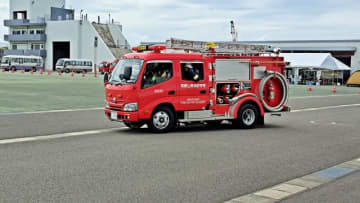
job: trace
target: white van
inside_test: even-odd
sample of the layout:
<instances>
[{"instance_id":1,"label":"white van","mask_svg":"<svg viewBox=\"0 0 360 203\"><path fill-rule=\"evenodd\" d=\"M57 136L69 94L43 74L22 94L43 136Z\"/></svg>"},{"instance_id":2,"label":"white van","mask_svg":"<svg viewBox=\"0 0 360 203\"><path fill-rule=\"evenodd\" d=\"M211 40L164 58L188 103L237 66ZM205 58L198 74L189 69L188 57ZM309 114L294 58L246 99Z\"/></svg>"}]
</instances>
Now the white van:
<instances>
[{"instance_id":1,"label":"white van","mask_svg":"<svg viewBox=\"0 0 360 203\"><path fill-rule=\"evenodd\" d=\"M67 59L61 58L63 59L59 59L56 64L56 70L59 71L68 73L73 71L76 72L89 72L93 71L93 63L91 60L83 59Z\"/></svg>"}]
</instances>

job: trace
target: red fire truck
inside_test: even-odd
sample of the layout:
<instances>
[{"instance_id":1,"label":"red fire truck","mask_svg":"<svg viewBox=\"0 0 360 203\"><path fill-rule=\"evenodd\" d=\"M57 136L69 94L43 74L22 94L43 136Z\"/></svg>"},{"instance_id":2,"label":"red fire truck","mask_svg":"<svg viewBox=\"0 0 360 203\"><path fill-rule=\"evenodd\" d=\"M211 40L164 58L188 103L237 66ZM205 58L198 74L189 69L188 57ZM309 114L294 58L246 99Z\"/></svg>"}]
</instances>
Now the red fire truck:
<instances>
[{"instance_id":1,"label":"red fire truck","mask_svg":"<svg viewBox=\"0 0 360 203\"><path fill-rule=\"evenodd\" d=\"M112 121L120 121L131 129L139 128L146 124L153 132L159 133L168 132L183 123L201 122L211 124L218 124L223 121L231 122L235 127L248 129L253 128L257 125L263 125L265 113L279 114L281 112L291 110L287 105L288 97L288 84L284 74L285 61L276 54L267 52L268 47L261 45L250 45L235 43L208 43L204 42L169 39L166 45L140 46L132 49L136 52L125 55L118 63L109 80L105 82L106 91L105 96L108 104L105 109L105 115ZM183 53L178 52L183 49Z\"/></svg>"},{"instance_id":2,"label":"red fire truck","mask_svg":"<svg viewBox=\"0 0 360 203\"><path fill-rule=\"evenodd\" d=\"M100 63L99 66L99 72L102 74L109 72L110 70L111 63L104 61Z\"/></svg>"}]
</instances>

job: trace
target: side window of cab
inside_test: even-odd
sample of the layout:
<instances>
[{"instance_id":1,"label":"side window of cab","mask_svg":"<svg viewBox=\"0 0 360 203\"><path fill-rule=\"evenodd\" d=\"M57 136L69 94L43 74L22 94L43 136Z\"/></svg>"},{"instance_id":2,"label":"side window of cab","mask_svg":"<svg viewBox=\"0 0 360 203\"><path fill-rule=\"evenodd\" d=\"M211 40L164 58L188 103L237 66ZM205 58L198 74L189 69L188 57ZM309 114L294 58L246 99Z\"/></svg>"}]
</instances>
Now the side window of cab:
<instances>
[{"instance_id":1,"label":"side window of cab","mask_svg":"<svg viewBox=\"0 0 360 203\"><path fill-rule=\"evenodd\" d=\"M173 76L173 63L171 62L148 62L142 78L142 83L141 85L142 89L145 89L170 80Z\"/></svg>"},{"instance_id":2,"label":"side window of cab","mask_svg":"<svg viewBox=\"0 0 360 203\"><path fill-rule=\"evenodd\" d=\"M200 81L204 79L204 68L203 63L185 62L181 62L181 70L182 80L187 81Z\"/></svg>"}]
</instances>

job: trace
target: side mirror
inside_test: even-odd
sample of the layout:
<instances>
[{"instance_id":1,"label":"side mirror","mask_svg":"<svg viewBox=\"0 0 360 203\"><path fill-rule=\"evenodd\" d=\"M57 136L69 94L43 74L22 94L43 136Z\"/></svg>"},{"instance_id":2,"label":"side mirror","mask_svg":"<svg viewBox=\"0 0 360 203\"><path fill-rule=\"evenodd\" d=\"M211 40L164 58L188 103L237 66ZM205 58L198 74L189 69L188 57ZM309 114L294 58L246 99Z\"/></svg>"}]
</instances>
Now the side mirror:
<instances>
[{"instance_id":1,"label":"side mirror","mask_svg":"<svg viewBox=\"0 0 360 203\"><path fill-rule=\"evenodd\" d=\"M125 67L124 72L125 73L120 75L120 79L130 80L131 79L132 71L132 67Z\"/></svg>"},{"instance_id":2,"label":"side mirror","mask_svg":"<svg viewBox=\"0 0 360 203\"><path fill-rule=\"evenodd\" d=\"M107 72L104 74L104 86L106 86L109 80L109 76Z\"/></svg>"}]
</instances>

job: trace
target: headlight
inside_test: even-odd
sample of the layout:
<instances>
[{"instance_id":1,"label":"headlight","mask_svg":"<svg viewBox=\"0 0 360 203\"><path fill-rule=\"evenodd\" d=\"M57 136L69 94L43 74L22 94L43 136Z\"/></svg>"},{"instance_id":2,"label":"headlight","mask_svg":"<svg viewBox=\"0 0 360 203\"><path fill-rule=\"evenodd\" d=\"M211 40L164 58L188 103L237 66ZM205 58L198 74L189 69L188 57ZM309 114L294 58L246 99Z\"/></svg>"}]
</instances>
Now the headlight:
<instances>
[{"instance_id":1,"label":"headlight","mask_svg":"<svg viewBox=\"0 0 360 203\"><path fill-rule=\"evenodd\" d=\"M129 104L125 104L124 107L123 111L128 112L134 112L138 110L138 103L127 103Z\"/></svg>"}]
</instances>

